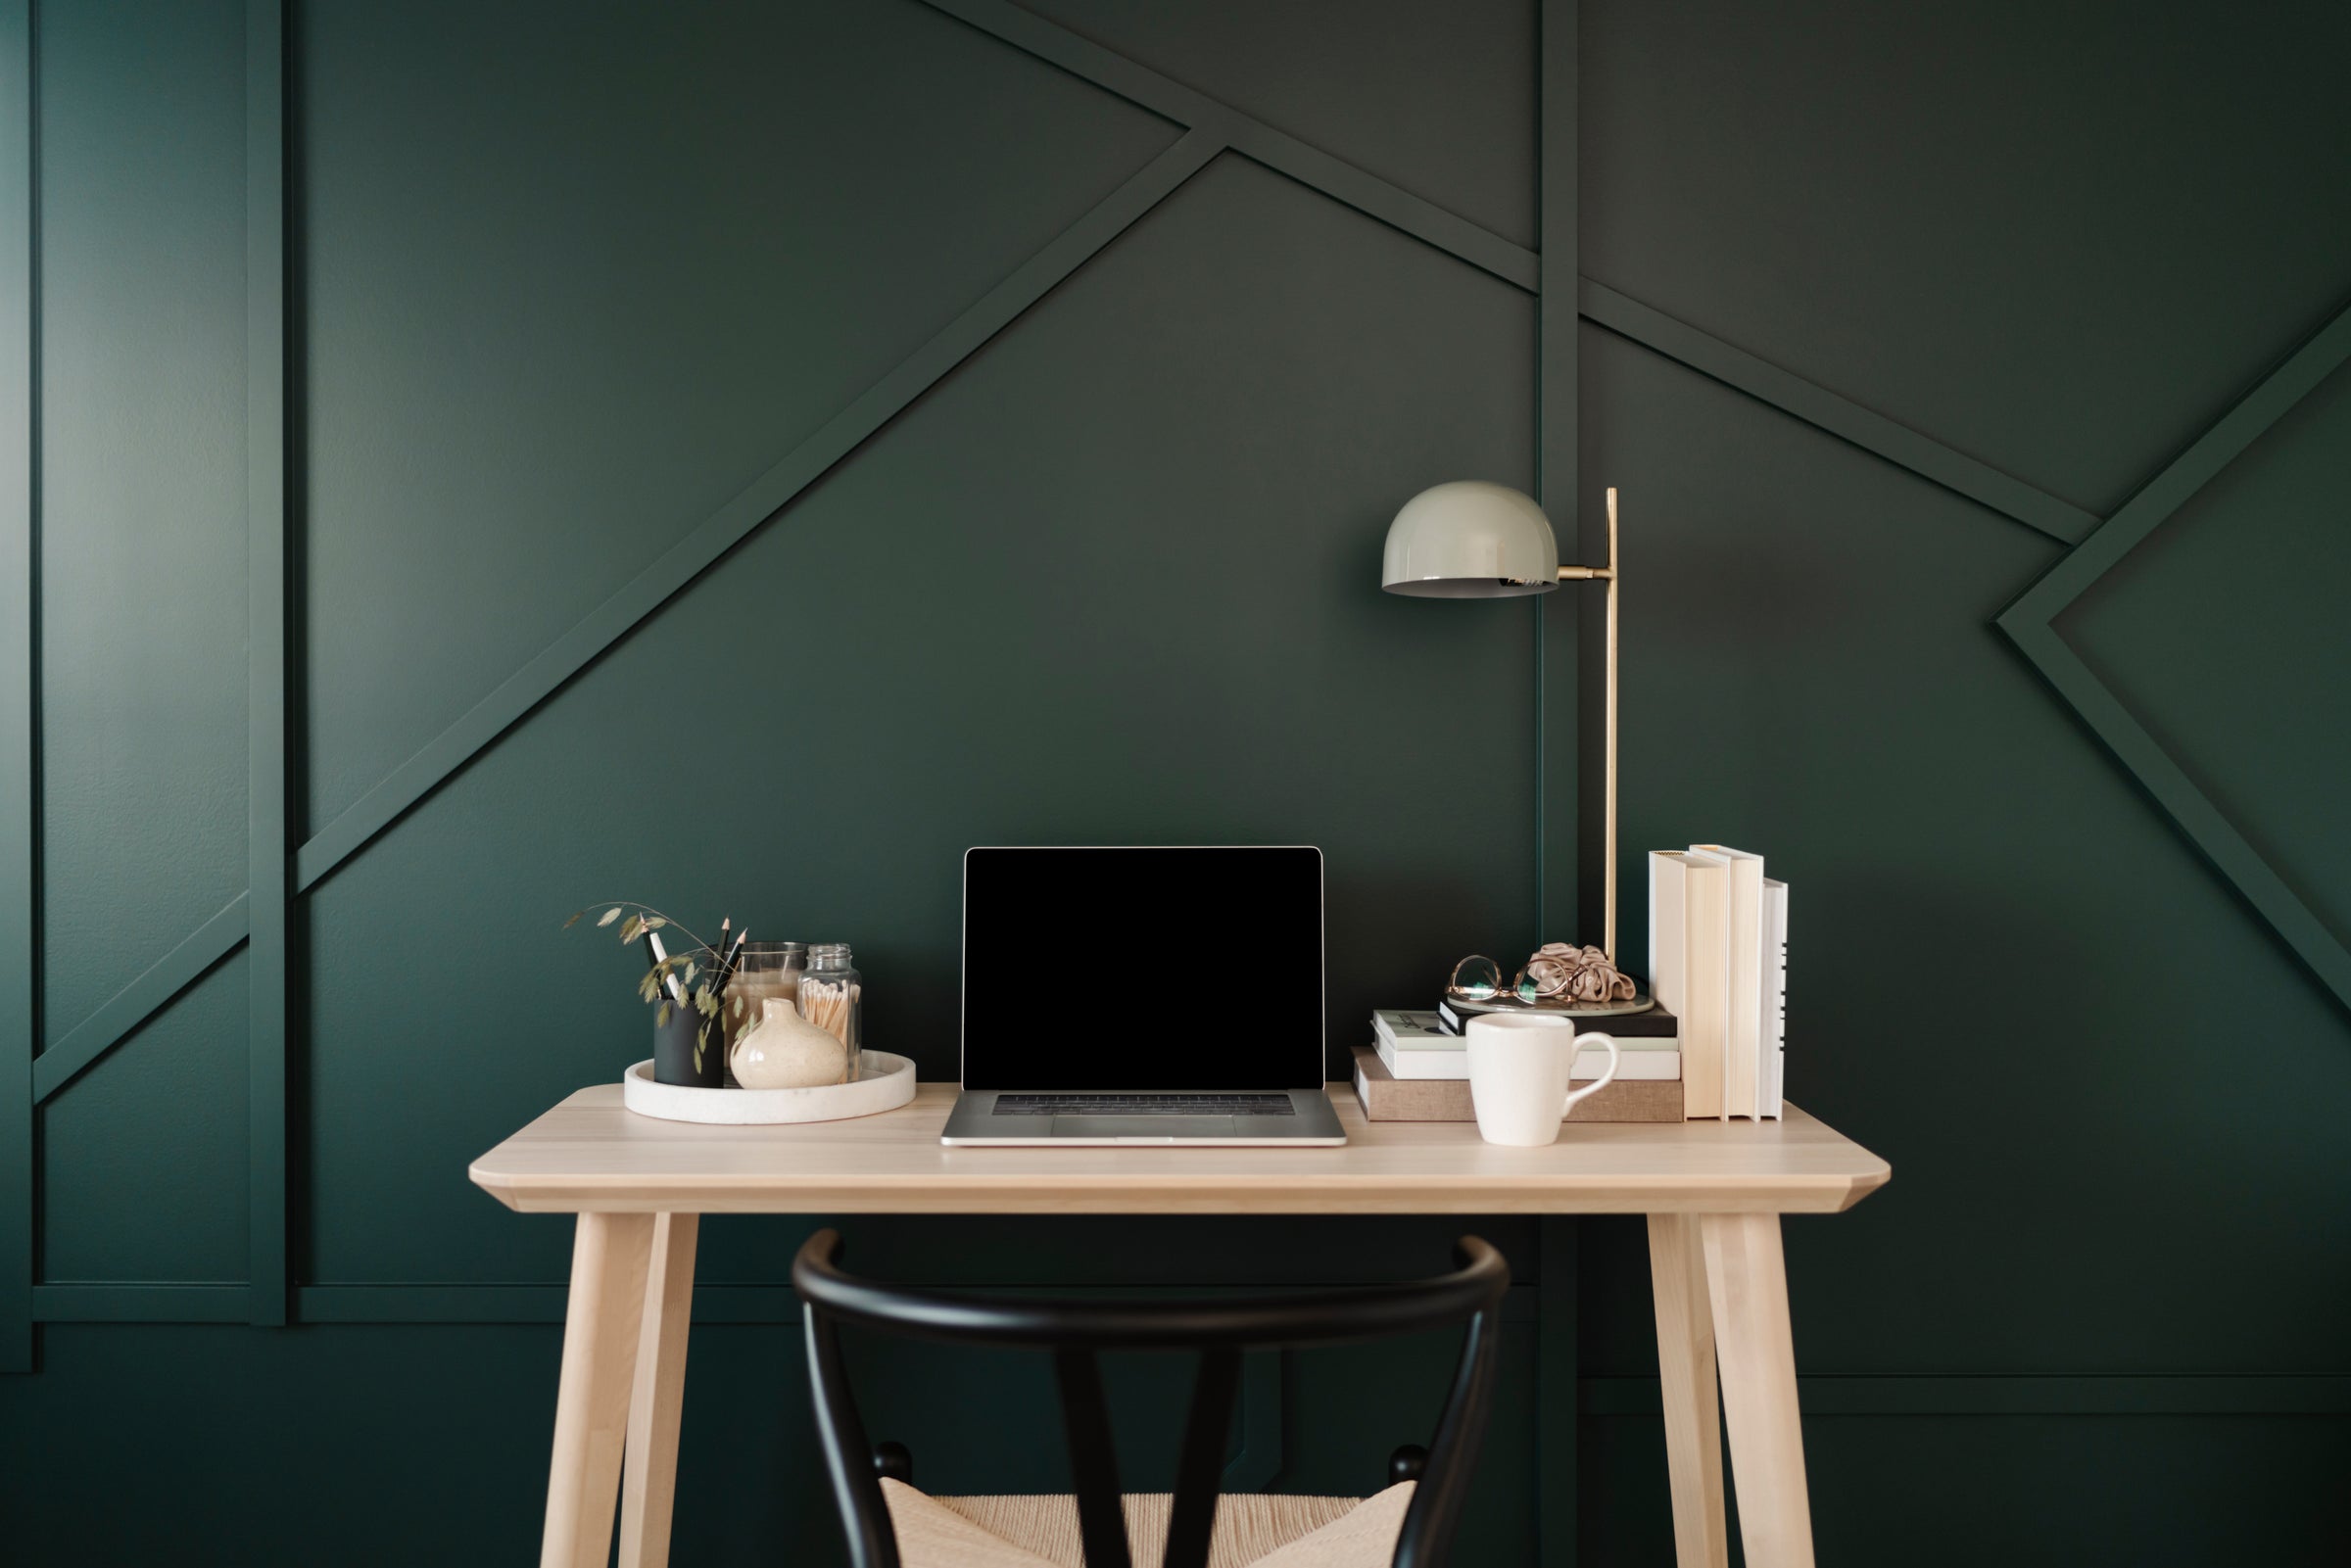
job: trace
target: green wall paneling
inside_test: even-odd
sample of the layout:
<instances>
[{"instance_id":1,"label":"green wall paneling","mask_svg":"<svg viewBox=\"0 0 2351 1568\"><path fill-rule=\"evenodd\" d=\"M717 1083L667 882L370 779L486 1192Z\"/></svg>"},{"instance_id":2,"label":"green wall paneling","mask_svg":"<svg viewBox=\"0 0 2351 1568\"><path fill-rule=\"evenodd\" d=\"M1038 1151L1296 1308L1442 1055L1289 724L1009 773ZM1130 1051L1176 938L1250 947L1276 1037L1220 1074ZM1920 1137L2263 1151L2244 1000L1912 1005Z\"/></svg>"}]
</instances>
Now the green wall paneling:
<instances>
[{"instance_id":1,"label":"green wall paneling","mask_svg":"<svg viewBox=\"0 0 2351 1568\"><path fill-rule=\"evenodd\" d=\"M3 1506L86 1556L158 1555L151 1517L80 1504L74 1486L196 1419L222 1436L160 1488L265 1560L305 1549L353 1482L435 1494L485 1553L527 1553L536 1526L568 1227L506 1214L462 1182L463 1164L524 1117L643 1048L604 944L553 922L590 897L650 890L686 918L863 939L884 1041L952 1066L954 852L986 838L1315 837L1332 850L1334 1021L1477 945L1590 933L1598 913L1596 612L1563 594L1525 613L1391 602L1369 590L1380 528L1403 495L1464 472L1536 487L1591 559L1604 485L1627 494L1624 946L1642 963L1641 849L1707 834L1753 837L1805 890L1802 952L1837 955L1837 985L1799 991L1797 1099L1889 1154L1904 1177L1851 1217L1789 1227L1823 1559L1883 1557L1960 1477L1931 1550L2200 1559L2250 1498L2252 1549L2296 1562L2344 1433L2339 1145L2321 1117L2345 1098L2344 845L2311 790L2330 755L2247 685L2324 709L2344 346L2337 24L2194 7L1918 11L1769 29L1728 6L1181 7L897 3L790 11L291 9L279 128L271 8L0 11L0 38L41 34L44 82L18 60L20 341L24 486L9 551L44 572L0 625L33 669L0 730L18 946L58 994L19 1011L43 1140L43 1284L0 1286L0 1335L40 1320L45 1374L0 1383ZM1124 1286L1390 1277L1432 1267L1457 1227L1494 1234L1514 1259L1511 1383L1476 1524L1488 1560L1662 1561L1665 1526L1640 1228L1629 1223L855 1220L860 1259L898 1277ZM710 1226L687 1436L681 1560L831 1554L781 1272L809 1220ZM1306 1357L1277 1368L1282 1484L1339 1485L1405 1410L1359 1369ZM1394 767L1437 713L1494 715L1473 766ZM1990 953L2030 994L1994 1063L1966 995ZM290 1076L240 1150L228 1089L240 1049ZM227 1327L289 1297L226 1284L249 1255L292 1283L293 1333ZM10 1179L29 1184L34 1114L0 1097ZM2279 593L2187 596L2225 564L2292 577ZM2213 1041L2255 1038L2279 1076L2209 1072ZM159 1164L181 1176L186 1209L120 1218ZM106 817L81 776L181 789ZM679 693L709 694L714 719L683 745L662 714ZM286 548L288 589L232 538L239 517ZM811 689L856 698L815 735L794 704ZM109 549L138 637L108 639ZM109 971L72 967L92 929L124 942ZM237 462L291 483L282 522ZM381 1415L369 1431L312 1415L317 1398ZM28 1190L7 1262L32 1259Z\"/></svg>"}]
</instances>

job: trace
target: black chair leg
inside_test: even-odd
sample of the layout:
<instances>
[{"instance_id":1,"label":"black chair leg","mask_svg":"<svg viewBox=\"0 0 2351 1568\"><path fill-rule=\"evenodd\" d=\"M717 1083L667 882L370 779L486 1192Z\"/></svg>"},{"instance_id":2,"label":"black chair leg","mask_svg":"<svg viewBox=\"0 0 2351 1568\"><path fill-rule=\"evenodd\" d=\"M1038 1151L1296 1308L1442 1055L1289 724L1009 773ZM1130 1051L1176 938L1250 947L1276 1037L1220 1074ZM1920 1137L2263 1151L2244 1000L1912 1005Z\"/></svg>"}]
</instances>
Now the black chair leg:
<instances>
[{"instance_id":1,"label":"black chair leg","mask_svg":"<svg viewBox=\"0 0 2351 1568\"><path fill-rule=\"evenodd\" d=\"M885 1442L876 1446L873 1451L874 1468L879 1478L891 1479L911 1487L913 1474L911 1454L904 1446L894 1442Z\"/></svg>"},{"instance_id":2,"label":"black chair leg","mask_svg":"<svg viewBox=\"0 0 2351 1568\"><path fill-rule=\"evenodd\" d=\"M1427 1449L1415 1445L1404 1445L1395 1449L1390 1456L1388 1485L1392 1486L1407 1481L1418 1481L1424 1473L1428 1456Z\"/></svg>"}]
</instances>

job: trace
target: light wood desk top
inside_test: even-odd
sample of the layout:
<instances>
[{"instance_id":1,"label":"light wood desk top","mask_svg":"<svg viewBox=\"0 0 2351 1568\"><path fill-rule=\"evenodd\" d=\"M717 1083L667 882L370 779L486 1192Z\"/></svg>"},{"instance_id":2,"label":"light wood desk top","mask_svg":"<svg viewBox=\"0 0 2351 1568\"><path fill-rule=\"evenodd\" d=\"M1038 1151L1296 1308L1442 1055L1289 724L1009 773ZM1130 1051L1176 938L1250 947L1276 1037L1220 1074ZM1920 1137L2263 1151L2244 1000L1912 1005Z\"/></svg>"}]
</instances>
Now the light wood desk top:
<instances>
[{"instance_id":1,"label":"light wood desk top","mask_svg":"<svg viewBox=\"0 0 2351 1568\"><path fill-rule=\"evenodd\" d=\"M470 1178L514 1211L578 1212L961 1213L1831 1213L1847 1208L1890 1178L1887 1163L1791 1105L1778 1122L1570 1123L1552 1147L1514 1150L1482 1143L1473 1123L1367 1121L1344 1084L1331 1098L1351 1142L1343 1148L1198 1147L944 1148L937 1139L957 1089L931 1082L903 1109L867 1118L786 1126L713 1126L653 1120L624 1110L618 1084L581 1089L472 1164Z\"/></svg>"}]
</instances>

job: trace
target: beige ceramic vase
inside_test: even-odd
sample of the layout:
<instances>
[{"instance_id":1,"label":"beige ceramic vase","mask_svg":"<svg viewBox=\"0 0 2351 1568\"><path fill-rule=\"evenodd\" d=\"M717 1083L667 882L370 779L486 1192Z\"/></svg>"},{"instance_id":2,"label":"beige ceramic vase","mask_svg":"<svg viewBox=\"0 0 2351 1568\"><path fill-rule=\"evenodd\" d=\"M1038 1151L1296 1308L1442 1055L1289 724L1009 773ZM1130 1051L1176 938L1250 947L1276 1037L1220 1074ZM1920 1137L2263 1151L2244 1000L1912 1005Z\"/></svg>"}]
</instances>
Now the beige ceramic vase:
<instances>
[{"instance_id":1,"label":"beige ceramic vase","mask_svg":"<svg viewBox=\"0 0 2351 1568\"><path fill-rule=\"evenodd\" d=\"M776 997L763 998L760 1022L734 1044L730 1063L738 1082L745 1089L802 1088L843 1082L848 1055L841 1041L831 1032L802 1019L792 1001Z\"/></svg>"}]
</instances>

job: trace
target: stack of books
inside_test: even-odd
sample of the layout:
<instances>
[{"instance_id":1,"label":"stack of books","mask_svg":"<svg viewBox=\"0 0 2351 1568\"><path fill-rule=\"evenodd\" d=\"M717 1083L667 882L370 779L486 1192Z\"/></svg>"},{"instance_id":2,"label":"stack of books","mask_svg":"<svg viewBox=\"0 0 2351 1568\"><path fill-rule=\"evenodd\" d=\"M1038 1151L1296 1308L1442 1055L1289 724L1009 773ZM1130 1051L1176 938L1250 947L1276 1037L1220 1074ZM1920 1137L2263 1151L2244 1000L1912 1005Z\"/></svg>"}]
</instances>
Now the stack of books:
<instances>
[{"instance_id":1,"label":"stack of books","mask_svg":"<svg viewBox=\"0 0 2351 1568\"><path fill-rule=\"evenodd\" d=\"M1460 1030L1471 1014L1441 1002L1439 1011L1381 1010L1373 1014L1373 1044L1355 1048L1355 1084L1368 1120L1470 1120L1474 1118L1467 1078L1466 1043ZM1683 1118L1682 1054L1676 1018L1659 1007L1646 1013L1593 1018L1581 1032L1607 1032L1619 1044L1619 1066L1614 1082L1578 1103L1567 1117L1570 1121L1669 1121ZM1577 1054L1570 1078L1590 1082L1607 1069L1607 1052L1589 1046Z\"/></svg>"},{"instance_id":2,"label":"stack of books","mask_svg":"<svg viewBox=\"0 0 2351 1568\"><path fill-rule=\"evenodd\" d=\"M1714 844L1699 844L1685 851L1655 851L1650 854L1650 944L1653 995L1681 1018L1685 1114L1690 1118L1776 1117L1781 1115L1784 1071L1787 885L1763 875L1763 857Z\"/></svg>"}]
</instances>

